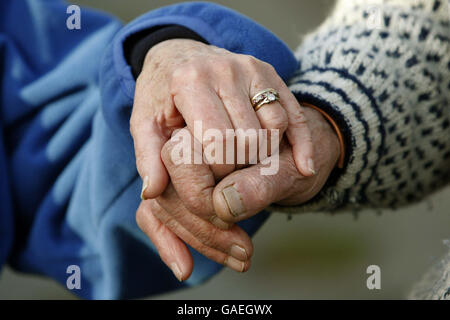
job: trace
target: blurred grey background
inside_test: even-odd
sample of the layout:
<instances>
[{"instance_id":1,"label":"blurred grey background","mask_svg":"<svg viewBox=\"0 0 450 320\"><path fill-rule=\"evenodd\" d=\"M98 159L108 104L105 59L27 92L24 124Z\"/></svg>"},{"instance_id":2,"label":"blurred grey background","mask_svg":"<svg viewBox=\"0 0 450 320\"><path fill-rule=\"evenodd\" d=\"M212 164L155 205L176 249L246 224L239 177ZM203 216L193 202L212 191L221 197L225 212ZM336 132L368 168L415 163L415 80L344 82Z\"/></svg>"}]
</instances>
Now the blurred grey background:
<instances>
[{"instance_id":1,"label":"blurred grey background","mask_svg":"<svg viewBox=\"0 0 450 320\"><path fill-rule=\"evenodd\" d=\"M255 252L250 272L239 274L230 270L225 270L204 285L151 298L176 299L402 299L424 272L446 249L444 241L450 238L450 189L446 188L421 204L395 211L383 210L381 214L371 210L362 211L357 219L350 213L341 215L309 214L294 216L290 222L285 215L274 214L254 238ZM299 44L302 35L314 29L326 16L333 4L332 0L231 0L215 2L225 5L243 13L269 28L293 48ZM72 299L76 297L53 281L34 276L18 274L6 268L0 276L0 299ZM132 0L81 0L72 2L77 5L94 7L113 13L126 22L145 12L178 1ZM381 290L368 290L366 286L366 268L373 263L381 267Z\"/></svg>"}]
</instances>

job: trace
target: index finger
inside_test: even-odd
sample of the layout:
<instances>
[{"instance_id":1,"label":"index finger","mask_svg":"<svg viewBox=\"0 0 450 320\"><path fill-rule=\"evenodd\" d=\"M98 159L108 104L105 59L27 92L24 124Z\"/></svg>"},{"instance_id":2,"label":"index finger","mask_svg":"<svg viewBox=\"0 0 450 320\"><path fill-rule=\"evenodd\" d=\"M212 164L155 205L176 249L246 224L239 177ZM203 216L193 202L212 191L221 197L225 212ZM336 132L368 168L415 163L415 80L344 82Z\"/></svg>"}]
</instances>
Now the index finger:
<instances>
[{"instance_id":1,"label":"index finger","mask_svg":"<svg viewBox=\"0 0 450 320\"><path fill-rule=\"evenodd\" d=\"M212 170L215 175L219 179L234 171L235 167L234 163L228 163L224 158L224 153L227 143L227 129L231 131L234 127L224 106L222 101L215 91L207 85L201 85L197 80L195 87L190 81L177 83L177 87L178 91L174 91L173 95L173 99L178 110L183 117L189 129L202 144L205 149L209 147L215 150L217 154L212 161L216 160L219 163L210 163ZM183 81L190 80L189 72ZM215 138L216 132L220 138ZM222 157L218 156L222 153ZM219 150L221 146L222 150Z\"/></svg>"}]
</instances>

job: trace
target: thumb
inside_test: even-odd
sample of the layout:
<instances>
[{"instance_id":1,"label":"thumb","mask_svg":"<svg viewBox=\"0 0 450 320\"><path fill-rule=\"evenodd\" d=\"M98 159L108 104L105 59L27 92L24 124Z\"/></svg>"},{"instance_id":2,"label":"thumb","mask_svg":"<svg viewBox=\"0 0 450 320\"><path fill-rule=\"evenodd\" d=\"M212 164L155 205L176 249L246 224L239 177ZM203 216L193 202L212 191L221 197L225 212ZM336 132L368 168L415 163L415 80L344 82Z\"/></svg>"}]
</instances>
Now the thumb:
<instances>
[{"instance_id":1,"label":"thumb","mask_svg":"<svg viewBox=\"0 0 450 320\"><path fill-rule=\"evenodd\" d=\"M304 176L312 176L316 174L316 170L314 158L314 150L312 140L312 136L310 127L308 123L308 117L306 116L307 110L299 104L295 97L287 88L283 88L284 106L285 107L288 119L288 127L286 131L286 136L292 147L292 150L296 166L300 173Z\"/></svg>"},{"instance_id":2,"label":"thumb","mask_svg":"<svg viewBox=\"0 0 450 320\"><path fill-rule=\"evenodd\" d=\"M221 220L232 223L247 219L261 211L271 204L287 198L296 193L302 193L310 188L310 180L299 173L296 167L292 154L291 148L285 148L280 155L279 160L279 170L273 175L262 175L260 170L266 166L259 164L235 172L224 178L215 188L213 194L213 200L216 213ZM271 159L273 162L277 159Z\"/></svg>"},{"instance_id":3,"label":"thumb","mask_svg":"<svg viewBox=\"0 0 450 320\"><path fill-rule=\"evenodd\" d=\"M152 199L162 194L167 186L169 179L168 174L161 158L161 151L168 138L164 133L162 128L153 120L146 121L142 121L132 127L132 133L134 140L134 145L136 157L136 163L137 169L143 181L141 196L143 200L148 199Z\"/></svg>"}]
</instances>

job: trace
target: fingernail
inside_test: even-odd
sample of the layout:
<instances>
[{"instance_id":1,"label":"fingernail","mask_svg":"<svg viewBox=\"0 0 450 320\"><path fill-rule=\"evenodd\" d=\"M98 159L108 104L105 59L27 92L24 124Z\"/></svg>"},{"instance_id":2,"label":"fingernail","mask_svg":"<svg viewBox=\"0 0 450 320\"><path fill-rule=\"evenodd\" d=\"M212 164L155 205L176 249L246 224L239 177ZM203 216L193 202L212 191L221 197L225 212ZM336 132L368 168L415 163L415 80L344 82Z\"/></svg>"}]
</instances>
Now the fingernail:
<instances>
[{"instance_id":1,"label":"fingernail","mask_svg":"<svg viewBox=\"0 0 450 320\"><path fill-rule=\"evenodd\" d=\"M238 216L244 213L246 210L242 201L241 196L239 193L233 186L229 186L222 190L222 193L229 209L233 216L237 217Z\"/></svg>"},{"instance_id":2,"label":"fingernail","mask_svg":"<svg viewBox=\"0 0 450 320\"><path fill-rule=\"evenodd\" d=\"M308 168L310 172L314 175L316 174L316 172L314 166L314 162L312 158L311 158L307 160L308 164Z\"/></svg>"},{"instance_id":3,"label":"fingernail","mask_svg":"<svg viewBox=\"0 0 450 320\"><path fill-rule=\"evenodd\" d=\"M235 258L241 261L245 261L249 258L248 257L246 250L242 247L238 245L232 245L230 251L230 255Z\"/></svg>"},{"instance_id":4,"label":"fingernail","mask_svg":"<svg viewBox=\"0 0 450 320\"><path fill-rule=\"evenodd\" d=\"M214 217L211 217L210 222L214 225L220 229L224 230L228 230L230 227L230 225L222 220L216 216L212 216Z\"/></svg>"},{"instance_id":5,"label":"fingernail","mask_svg":"<svg viewBox=\"0 0 450 320\"><path fill-rule=\"evenodd\" d=\"M245 267L245 263L234 258L235 257L228 256L225 262L225 265L230 268L234 270L239 272L243 272Z\"/></svg>"},{"instance_id":6,"label":"fingernail","mask_svg":"<svg viewBox=\"0 0 450 320\"><path fill-rule=\"evenodd\" d=\"M144 193L148 186L148 182L149 180L148 176L145 176L143 180L142 188L140 196L141 198L141 200L146 200L144 194Z\"/></svg>"},{"instance_id":7,"label":"fingernail","mask_svg":"<svg viewBox=\"0 0 450 320\"><path fill-rule=\"evenodd\" d=\"M181 271L176 263L172 263L170 266L170 270L171 269L173 273L180 282L183 281L183 275Z\"/></svg>"}]
</instances>

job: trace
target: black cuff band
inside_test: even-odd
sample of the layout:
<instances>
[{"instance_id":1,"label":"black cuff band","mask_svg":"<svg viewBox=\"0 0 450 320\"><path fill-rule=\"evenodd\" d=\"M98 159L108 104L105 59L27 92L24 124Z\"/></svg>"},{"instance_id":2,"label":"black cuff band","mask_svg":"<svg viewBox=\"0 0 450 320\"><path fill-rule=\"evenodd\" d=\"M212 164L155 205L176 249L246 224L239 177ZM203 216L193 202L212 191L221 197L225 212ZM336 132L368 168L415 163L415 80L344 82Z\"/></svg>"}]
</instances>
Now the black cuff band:
<instances>
[{"instance_id":1,"label":"black cuff band","mask_svg":"<svg viewBox=\"0 0 450 320\"><path fill-rule=\"evenodd\" d=\"M146 54L155 45L163 41L173 39L189 39L209 44L201 36L189 29L178 25L172 25L170 26L165 26L158 29L147 29L132 35L124 42L124 53L127 61L131 67L133 76L137 78L142 69Z\"/></svg>"}]
</instances>

